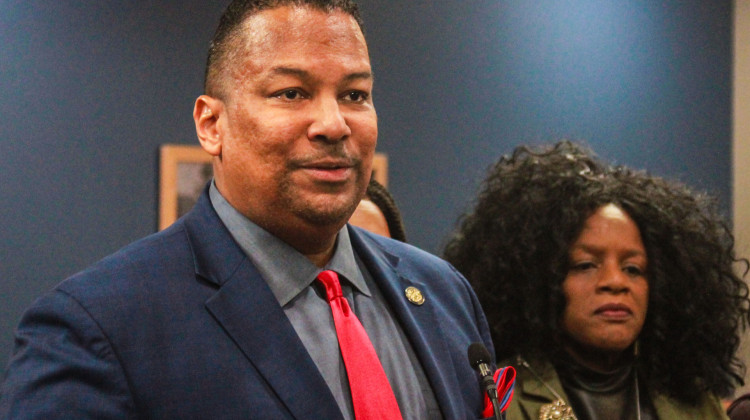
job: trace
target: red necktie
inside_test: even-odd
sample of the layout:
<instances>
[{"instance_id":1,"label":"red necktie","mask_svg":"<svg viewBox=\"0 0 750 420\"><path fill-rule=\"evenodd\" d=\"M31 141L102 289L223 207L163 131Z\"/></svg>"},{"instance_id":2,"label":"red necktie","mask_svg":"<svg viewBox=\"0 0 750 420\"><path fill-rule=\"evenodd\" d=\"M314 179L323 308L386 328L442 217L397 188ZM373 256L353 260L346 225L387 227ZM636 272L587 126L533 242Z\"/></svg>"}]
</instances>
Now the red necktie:
<instances>
[{"instance_id":1,"label":"red necktie","mask_svg":"<svg viewBox=\"0 0 750 420\"><path fill-rule=\"evenodd\" d=\"M358 319L343 296L337 273L328 270L320 273L317 278L325 287L327 298L330 304L341 351L348 376L355 416L356 420L364 420L375 419L379 420L402 419L399 408L391 387L369 337Z\"/></svg>"}]
</instances>

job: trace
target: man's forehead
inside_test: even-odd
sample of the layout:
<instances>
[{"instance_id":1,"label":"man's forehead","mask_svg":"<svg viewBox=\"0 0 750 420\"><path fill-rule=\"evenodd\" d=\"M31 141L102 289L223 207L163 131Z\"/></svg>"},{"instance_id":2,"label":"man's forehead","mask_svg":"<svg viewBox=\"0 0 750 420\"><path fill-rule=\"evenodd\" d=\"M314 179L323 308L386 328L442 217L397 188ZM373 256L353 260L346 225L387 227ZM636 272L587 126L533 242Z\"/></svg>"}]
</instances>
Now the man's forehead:
<instances>
[{"instance_id":1,"label":"man's forehead","mask_svg":"<svg viewBox=\"0 0 750 420\"><path fill-rule=\"evenodd\" d=\"M281 75L294 75L302 77L305 67L314 62L335 59L339 62L345 61L354 67L349 79L372 78L370 66L369 54L364 37L355 19L346 13L337 10L329 12L303 7L280 7L267 10L252 16L246 20L236 41L235 56L243 71L253 71L252 67L260 65L266 73L272 66L274 73Z\"/></svg>"},{"instance_id":2,"label":"man's forehead","mask_svg":"<svg viewBox=\"0 0 750 420\"><path fill-rule=\"evenodd\" d=\"M260 11L246 18L240 28L241 35L247 42L256 42L260 44L276 41L290 41L296 39L305 39L314 40L324 35L331 36L330 32L324 31L323 28L335 28L334 33L339 37L355 37L366 45L362 31L354 17L340 9L322 10L307 6L290 6L286 5Z\"/></svg>"},{"instance_id":3,"label":"man's forehead","mask_svg":"<svg viewBox=\"0 0 750 420\"><path fill-rule=\"evenodd\" d=\"M315 78L315 75L301 67L289 66L282 66L271 67L264 76L269 78L280 77L291 77L303 80L311 80ZM364 71L356 71L345 74L342 78L342 82L347 82L359 80L368 80L373 78L372 72L368 70Z\"/></svg>"},{"instance_id":4,"label":"man's forehead","mask_svg":"<svg viewBox=\"0 0 750 420\"><path fill-rule=\"evenodd\" d=\"M232 42L233 46L228 49L221 83L225 86L225 95L232 90L231 85L243 85L251 79L266 84L278 77L290 77L305 78L309 76L308 70L312 70L319 79L322 75L319 70L323 66L332 77L333 65L346 74L339 73L336 77L350 80L373 79L367 46L356 19L341 10L326 11L303 6L282 6L257 13L248 17L234 33Z\"/></svg>"}]
</instances>

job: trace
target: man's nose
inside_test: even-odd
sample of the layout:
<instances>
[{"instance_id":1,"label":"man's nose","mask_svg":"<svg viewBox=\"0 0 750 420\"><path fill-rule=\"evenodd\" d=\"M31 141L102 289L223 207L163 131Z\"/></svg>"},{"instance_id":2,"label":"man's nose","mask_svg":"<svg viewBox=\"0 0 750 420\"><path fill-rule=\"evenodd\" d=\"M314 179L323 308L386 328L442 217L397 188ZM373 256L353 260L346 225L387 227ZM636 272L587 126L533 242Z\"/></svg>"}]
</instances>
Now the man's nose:
<instances>
[{"instance_id":1,"label":"man's nose","mask_svg":"<svg viewBox=\"0 0 750 420\"><path fill-rule=\"evenodd\" d=\"M313 105L313 121L308 130L308 137L312 140L320 140L332 142L336 142L348 138L351 134L351 130L342 112L341 105L337 98L327 98L318 98Z\"/></svg>"}]
</instances>

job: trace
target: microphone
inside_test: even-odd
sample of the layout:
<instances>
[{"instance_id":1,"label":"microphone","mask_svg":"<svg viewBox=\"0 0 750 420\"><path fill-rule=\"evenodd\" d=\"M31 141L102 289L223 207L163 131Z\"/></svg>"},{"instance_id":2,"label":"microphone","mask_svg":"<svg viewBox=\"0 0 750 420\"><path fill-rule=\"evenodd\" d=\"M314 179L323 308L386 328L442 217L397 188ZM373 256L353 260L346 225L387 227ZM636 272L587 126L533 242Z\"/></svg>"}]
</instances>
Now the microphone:
<instances>
[{"instance_id":1,"label":"microphone","mask_svg":"<svg viewBox=\"0 0 750 420\"><path fill-rule=\"evenodd\" d=\"M479 342L474 342L468 348L468 360L473 369L477 370L482 377L482 384L489 398L492 405L495 418L501 420L502 418L498 400L497 389L490 366L491 358L489 352L483 344Z\"/></svg>"}]
</instances>

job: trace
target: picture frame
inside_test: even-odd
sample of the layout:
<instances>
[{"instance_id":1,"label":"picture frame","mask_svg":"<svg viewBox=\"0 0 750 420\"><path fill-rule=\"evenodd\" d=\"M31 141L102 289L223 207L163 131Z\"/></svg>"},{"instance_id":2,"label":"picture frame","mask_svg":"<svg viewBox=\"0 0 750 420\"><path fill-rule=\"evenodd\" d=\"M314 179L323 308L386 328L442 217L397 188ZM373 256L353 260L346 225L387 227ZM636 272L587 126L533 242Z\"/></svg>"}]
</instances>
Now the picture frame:
<instances>
[{"instance_id":1,"label":"picture frame","mask_svg":"<svg viewBox=\"0 0 750 420\"><path fill-rule=\"evenodd\" d=\"M198 145L164 144L160 147L159 178L159 202L158 229L162 230L169 226L180 217L189 211L197 201L206 184L213 176L212 157ZM383 153L375 153L373 160L373 176L378 182L387 187L388 177L388 162L387 155Z\"/></svg>"}]
</instances>

